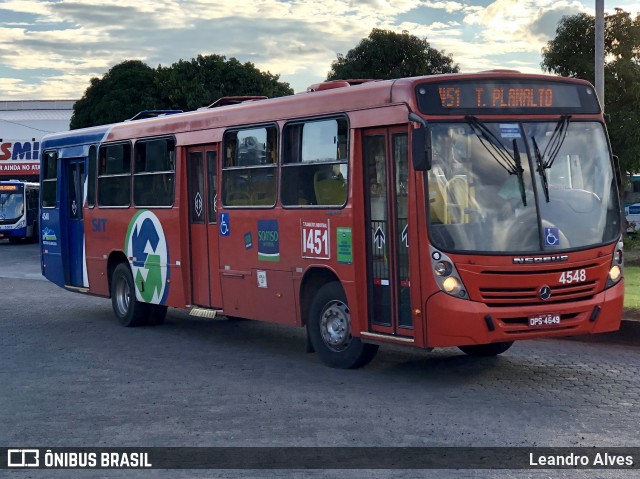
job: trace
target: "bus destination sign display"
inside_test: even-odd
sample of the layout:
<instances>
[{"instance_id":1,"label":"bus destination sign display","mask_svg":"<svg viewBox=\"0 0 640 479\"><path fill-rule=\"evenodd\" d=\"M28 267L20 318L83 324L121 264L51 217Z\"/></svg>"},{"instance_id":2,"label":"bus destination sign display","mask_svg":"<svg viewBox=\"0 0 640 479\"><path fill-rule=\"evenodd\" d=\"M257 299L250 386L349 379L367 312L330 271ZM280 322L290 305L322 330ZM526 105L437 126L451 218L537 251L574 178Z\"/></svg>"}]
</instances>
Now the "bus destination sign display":
<instances>
[{"instance_id":1,"label":"bus destination sign display","mask_svg":"<svg viewBox=\"0 0 640 479\"><path fill-rule=\"evenodd\" d=\"M421 112L428 114L469 114L486 112L497 113L501 112L526 113L558 113L562 112L587 113L599 113L599 105L592 87L576 84L534 80L530 82L502 80L462 81L418 85L417 96Z\"/></svg>"},{"instance_id":2,"label":"bus destination sign display","mask_svg":"<svg viewBox=\"0 0 640 479\"><path fill-rule=\"evenodd\" d=\"M491 108L502 108L525 107L531 108L544 107L554 107L554 90L551 88L526 88L520 87L516 88L494 87L490 88L480 87L474 87L475 99L473 107L480 108L490 107ZM461 107L462 91L462 87L439 87L438 91L440 98L442 107Z\"/></svg>"}]
</instances>

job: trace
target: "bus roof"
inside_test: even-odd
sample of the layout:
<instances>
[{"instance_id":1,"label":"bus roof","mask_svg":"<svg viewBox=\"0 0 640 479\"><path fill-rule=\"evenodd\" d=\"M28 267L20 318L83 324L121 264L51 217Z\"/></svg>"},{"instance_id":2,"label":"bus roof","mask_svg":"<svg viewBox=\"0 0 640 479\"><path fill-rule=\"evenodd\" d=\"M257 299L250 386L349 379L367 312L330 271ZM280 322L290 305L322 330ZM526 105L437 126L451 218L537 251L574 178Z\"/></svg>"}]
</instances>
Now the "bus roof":
<instances>
[{"instance_id":1,"label":"bus roof","mask_svg":"<svg viewBox=\"0 0 640 479\"><path fill-rule=\"evenodd\" d=\"M589 84L583 80L540 74L525 74L512 70L489 70L471 74L447 74L402 78L393 80L367 81L362 83L343 81L340 87L319 88L317 84L309 91L288 96L265 99L249 98L245 101L212 108L202 108L194 111L157 116L108 125L104 125L48 135L42 141L42 150L46 149L129 139L176 134L216 128L290 120L312 116L328 115L404 103L413 111L417 111L414 89L417 84L457 80L494 78L498 79L521 78Z\"/></svg>"}]
</instances>

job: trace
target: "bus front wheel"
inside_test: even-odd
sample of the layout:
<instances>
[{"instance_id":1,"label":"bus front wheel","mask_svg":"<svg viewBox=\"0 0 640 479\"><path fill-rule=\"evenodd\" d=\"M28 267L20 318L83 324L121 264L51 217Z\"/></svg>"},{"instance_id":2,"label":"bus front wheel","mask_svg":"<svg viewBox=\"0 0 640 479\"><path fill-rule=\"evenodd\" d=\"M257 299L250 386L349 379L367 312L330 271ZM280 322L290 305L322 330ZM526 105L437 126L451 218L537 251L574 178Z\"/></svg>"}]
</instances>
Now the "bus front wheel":
<instances>
[{"instance_id":1,"label":"bus front wheel","mask_svg":"<svg viewBox=\"0 0 640 479\"><path fill-rule=\"evenodd\" d=\"M509 349L513 345L513 341L509 342L503 342L487 344L478 345L474 345L460 346L458 348L467 355L479 357L484 357L495 356L503 353Z\"/></svg>"},{"instance_id":2,"label":"bus front wheel","mask_svg":"<svg viewBox=\"0 0 640 479\"><path fill-rule=\"evenodd\" d=\"M319 289L312 301L307 322L308 335L312 346L322 361L331 368L350 369L359 368L369 363L375 355L379 346L364 343L358 338L352 336L350 315L345 293L339 282L332 282L326 284Z\"/></svg>"},{"instance_id":3,"label":"bus front wheel","mask_svg":"<svg viewBox=\"0 0 640 479\"><path fill-rule=\"evenodd\" d=\"M115 269L112 276L111 289L112 308L116 316L122 325L126 327L135 327L145 324L149 310L148 304L137 301L135 294L135 286L129 266L124 263L120 263Z\"/></svg>"}]
</instances>

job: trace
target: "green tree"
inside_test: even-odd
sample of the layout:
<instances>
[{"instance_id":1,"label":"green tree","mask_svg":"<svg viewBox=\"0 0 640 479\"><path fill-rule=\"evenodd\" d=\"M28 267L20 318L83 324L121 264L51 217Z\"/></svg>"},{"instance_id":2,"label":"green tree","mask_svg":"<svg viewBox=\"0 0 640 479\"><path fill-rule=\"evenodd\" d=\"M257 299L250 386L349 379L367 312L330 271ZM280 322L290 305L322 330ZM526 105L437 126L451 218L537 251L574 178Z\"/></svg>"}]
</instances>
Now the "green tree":
<instances>
[{"instance_id":1,"label":"green tree","mask_svg":"<svg viewBox=\"0 0 640 479\"><path fill-rule=\"evenodd\" d=\"M70 125L71 129L116 122L124 120L133 116L141 110L157 108L158 94L155 70L138 60L128 60L114 66L101 78L91 78L89 86L81 99L74 104L74 110Z\"/></svg>"},{"instance_id":2,"label":"green tree","mask_svg":"<svg viewBox=\"0 0 640 479\"><path fill-rule=\"evenodd\" d=\"M288 83L279 82L279 76L266 72L262 72L249 62L243 64L234 58L226 60L224 56L217 55L199 56L189 61L181 60L168 67L158 66L156 70L139 61L125 61L113 67L101 78L92 78L90 84L82 98L75 104L71 124L72 129L117 122L130 118L142 110L153 109L177 109L188 111L207 105L224 96L244 96L248 95L273 97L294 94Z\"/></svg>"},{"instance_id":3,"label":"green tree","mask_svg":"<svg viewBox=\"0 0 640 479\"><path fill-rule=\"evenodd\" d=\"M614 13L605 17L605 111L610 115L609 130L613 152L620 157L622 169L629 172L640 172L640 13L634 20L629 13L617 8ZM583 13L575 15L563 17L556 30L556 37L547 44L542 50L543 59L541 66L545 71L561 75L585 79L593 83L595 75L595 18Z\"/></svg>"},{"instance_id":4,"label":"green tree","mask_svg":"<svg viewBox=\"0 0 640 479\"><path fill-rule=\"evenodd\" d=\"M192 110L212 103L219 98L225 96L244 96L248 95L274 97L294 94L288 83L279 82L279 75L274 75L269 72L262 72L251 62L241 63L235 58L231 58L227 61L225 57L216 54L205 56L201 55L188 61L181 60L168 67L159 66L157 72L162 101L166 107L175 109Z\"/></svg>"},{"instance_id":5,"label":"green tree","mask_svg":"<svg viewBox=\"0 0 640 479\"><path fill-rule=\"evenodd\" d=\"M331 65L327 80L346 79L390 79L404 77L444 73L455 73L459 71L459 66L453 62L453 57L431 47L426 39L421 39L405 31L398 33L389 30L373 29L367 38L362 39L356 47L352 49L345 55L337 54L337 58Z\"/></svg>"}]
</instances>

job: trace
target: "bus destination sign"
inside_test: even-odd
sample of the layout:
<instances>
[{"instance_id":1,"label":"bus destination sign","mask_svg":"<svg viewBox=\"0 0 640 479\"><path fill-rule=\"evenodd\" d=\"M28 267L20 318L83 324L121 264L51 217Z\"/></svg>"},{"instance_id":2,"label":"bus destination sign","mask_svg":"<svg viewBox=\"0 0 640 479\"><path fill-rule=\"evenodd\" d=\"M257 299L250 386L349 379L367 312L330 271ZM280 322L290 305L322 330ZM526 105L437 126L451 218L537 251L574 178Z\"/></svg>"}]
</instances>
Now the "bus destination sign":
<instances>
[{"instance_id":1,"label":"bus destination sign","mask_svg":"<svg viewBox=\"0 0 640 479\"><path fill-rule=\"evenodd\" d=\"M497 113L504 111L515 113L533 112L548 113L572 112L579 113L598 113L600 109L593 89L589 86L582 84L554 82L535 80L530 82L502 80L468 81L461 80L453 82L425 84L419 85L417 89L418 100L421 112L427 114L469 114L486 112Z\"/></svg>"}]
</instances>

